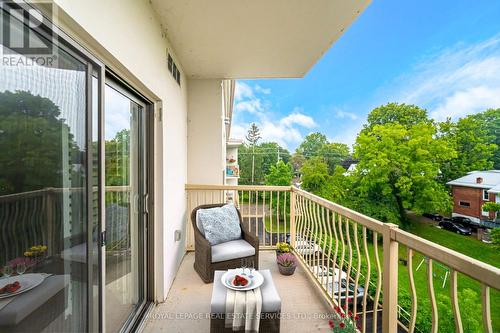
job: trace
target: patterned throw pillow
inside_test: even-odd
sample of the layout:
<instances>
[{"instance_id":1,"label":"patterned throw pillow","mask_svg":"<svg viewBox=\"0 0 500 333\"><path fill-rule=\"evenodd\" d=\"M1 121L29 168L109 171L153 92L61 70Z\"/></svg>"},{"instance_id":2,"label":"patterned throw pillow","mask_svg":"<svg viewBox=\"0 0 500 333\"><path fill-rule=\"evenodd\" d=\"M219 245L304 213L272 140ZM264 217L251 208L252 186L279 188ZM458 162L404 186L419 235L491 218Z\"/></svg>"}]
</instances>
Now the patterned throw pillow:
<instances>
[{"instance_id":1,"label":"patterned throw pillow","mask_svg":"<svg viewBox=\"0 0 500 333\"><path fill-rule=\"evenodd\" d=\"M211 245L215 245L234 240L241 239L242 232L240 227L238 214L233 204L228 204L221 207L206 209L200 209L197 214L197 218L203 227L205 237Z\"/></svg>"}]
</instances>

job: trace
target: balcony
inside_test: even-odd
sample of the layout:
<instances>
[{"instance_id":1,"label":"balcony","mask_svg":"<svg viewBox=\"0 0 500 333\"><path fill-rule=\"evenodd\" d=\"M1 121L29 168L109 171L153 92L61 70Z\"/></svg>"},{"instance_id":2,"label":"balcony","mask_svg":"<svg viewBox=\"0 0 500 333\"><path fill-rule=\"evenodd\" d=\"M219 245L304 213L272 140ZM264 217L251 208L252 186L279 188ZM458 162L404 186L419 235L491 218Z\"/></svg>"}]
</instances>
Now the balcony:
<instances>
[{"instance_id":1,"label":"balcony","mask_svg":"<svg viewBox=\"0 0 500 333\"><path fill-rule=\"evenodd\" d=\"M194 253L190 252L184 257L166 302L157 306L147 322L145 332L151 333L158 332L162 329L174 332L208 332L210 326L209 319L206 314L210 313L210 302L212 290L212 284L205 284L193 270ZM283 320L280 328L282 332L306 332L312 330L320 330L328 328L328 319L319 317L332 314L327 304L319 293L311 285L306 271L299 267L293 276L281 276L275 263L276 257L275 253L271 251L260 251L260 269L270 269L276 286L282 299L282 313L292 314L291 320ZM189 316L201 314L201 319Z\"/></svg>"},{"instance_id":2,"label":"balcony","mask_svg":"<svg viewBox=\"0 0 500 333\"><path fill-rule=\"evenodd\" d=\"M282 300L283 312L292 315L293 320L281 319L281 331L297 331L328 330L328 320L326 314L332 313L332 307L341 304L359 316L358 324L361 332L423 332L419 317L421 312L432 313L428 326L433 333L438 331L440 320L445 320L439 294L448 294L451 300L448 313L452 315L456 332L463 332L467 324L460 312L459 292L462 284L468 285L473 284L478 292L477 299L480 315L477 319L485 332L492 332L499 327L498 315L491 312L491 303L500 302L500 269L494 267L413 235L400 229L395 225L383 223L294 187L264 186L230 186L186 185L188 212L199 205L226 202L227 198L231 198L242 214L244 222L260 239L261 267L271 270ZM155 332L165 329L181 332L195 331L199 332L208 331L208 319L189 319L181 316L196 313L205 314L209 312L210 297L212 285L203 283L192 268L194 247L193 232L190 221L186 221L186 253L166 302L155 309L146 326L146 332ZM337 269L345 272L354 286L354 299L358 298L357 291L359 286L365 290L361 302L353 302L350 297L342 297L342 293L334 294L315 266L325 266L326 270ZM289 241L301 263L295 275L290 277L280 276L277 270L273 250L278 241ZM398 285L407 287L408 295L403 295ZM421 296L424 288L426 297Z\"/></svg>"}]
</instances>

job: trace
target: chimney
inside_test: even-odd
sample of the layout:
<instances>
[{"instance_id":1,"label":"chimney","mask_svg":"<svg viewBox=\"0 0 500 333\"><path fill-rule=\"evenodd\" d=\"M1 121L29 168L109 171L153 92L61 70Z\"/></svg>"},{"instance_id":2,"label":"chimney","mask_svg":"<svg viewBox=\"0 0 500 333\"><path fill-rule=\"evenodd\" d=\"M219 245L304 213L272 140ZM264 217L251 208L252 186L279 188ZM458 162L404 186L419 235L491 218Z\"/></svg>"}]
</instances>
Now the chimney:
<instances>
[{"instance_id":1,"label":"chimney","mask_svg":"<svg viewBox=\"0 0 500 333\"><path fill-rule=\"evenodd\" d=\"M479 177L476 178L476 183L479 184L481 184L483 182L483 178Z\"/></svg>"}]
</instances>

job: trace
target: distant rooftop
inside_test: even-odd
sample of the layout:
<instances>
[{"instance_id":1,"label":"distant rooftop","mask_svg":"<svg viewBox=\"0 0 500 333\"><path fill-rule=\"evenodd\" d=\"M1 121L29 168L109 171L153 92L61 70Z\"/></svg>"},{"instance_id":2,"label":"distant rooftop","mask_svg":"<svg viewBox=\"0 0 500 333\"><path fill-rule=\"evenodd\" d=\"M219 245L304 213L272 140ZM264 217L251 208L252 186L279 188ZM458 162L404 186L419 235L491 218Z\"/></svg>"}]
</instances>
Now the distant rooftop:
<instances>
[{"instance_id":1,"label":"distant rooftop","mask_svg":"<svg viewBox=\"0 0 500 333\"><path fill-rule=\"evenodd\" d=\"M450 185L471 187L487 189L490 193L500 193L500 170L489 170L485 171L473 171L468 173L467 175L449 182L446 184Z\"/></svg>"}]
</instances>

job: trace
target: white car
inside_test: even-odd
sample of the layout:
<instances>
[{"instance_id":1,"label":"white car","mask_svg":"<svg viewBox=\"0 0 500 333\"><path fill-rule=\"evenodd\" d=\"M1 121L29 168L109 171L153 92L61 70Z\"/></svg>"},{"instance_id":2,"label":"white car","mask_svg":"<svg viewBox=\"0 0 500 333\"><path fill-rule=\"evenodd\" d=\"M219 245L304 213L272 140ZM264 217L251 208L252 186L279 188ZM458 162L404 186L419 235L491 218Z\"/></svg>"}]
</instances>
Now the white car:
<instances>
[{"instance_id":1,"label":"white car","mask_svg":"<svg viewBox=\"0 0 500 333\"><path fill-rule=\"evenodd\" d=\"M346 272L341 271L337 268L333 269L332 267L329 268L325 266L312 266L310 269L315 276L318 280L327 290L329 294L332 294L332 289L335 300L337 299L340 288L341 296L341 303L345 300L346 296L347 276ZM364 294L364 288L358 284L357 292L357 296L356 294L358 304L362 302ZM354 289L355 285L353 283L349 283L349 290L347 294L348 298L351 304L354 297ZM340 287L339 289L339 272L340 274Z\"/></svg>"},{"instance_id":2,"label":"white car","mask_svg":"<svg viewBox=\"0 0 500 333\"><path fill-rule=\"evenodd\" d=\"M297 236L294 248L297 253L303 255L301 256L310 255L317 256L322 253L322 251L321 247L316 244L312 241L307 240Z\"/></svg>"}]
</instances>

